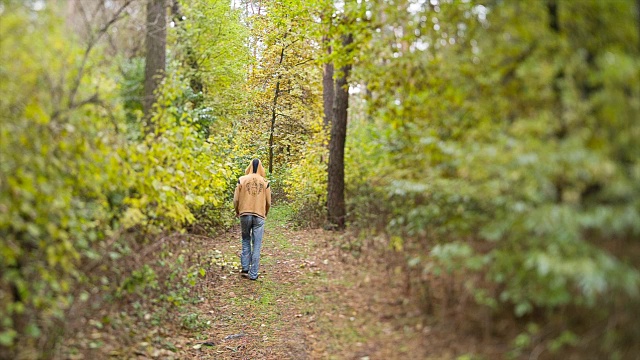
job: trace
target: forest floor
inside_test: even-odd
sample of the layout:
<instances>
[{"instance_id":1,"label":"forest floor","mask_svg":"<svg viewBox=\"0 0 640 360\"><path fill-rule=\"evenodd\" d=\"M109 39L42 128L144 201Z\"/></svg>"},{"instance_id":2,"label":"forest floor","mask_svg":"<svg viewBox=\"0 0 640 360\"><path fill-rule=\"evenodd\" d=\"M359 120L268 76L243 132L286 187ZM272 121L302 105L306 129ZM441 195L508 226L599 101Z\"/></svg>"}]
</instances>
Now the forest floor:
<instances>
[{"instance_id":1,"label":"forest floor","mask_svg":"<svg viewBox=\"0 0 640 360\"><path fill-rule=\"evenodd\" d=\"M202 333L184 332L182 341L175 341L186 345L176 353L178 358L209 359L454 359L463 354L474 354L474 340L465 341L449 331L428 326L430 322L406 295L406 276L392 266L381 251L376 256L356 257L338 245L345 243L345 235L318 229L295 230L287 220L285 208L275 208L267 221L261 257L260 277L256 282L241 277L237 269L216 269L218 276L213 278L204 299L197 307L200 320L210 325ZM235 227L208 244L225 256L238 257L241 249L239 227Z\"/></svg>"},{"instance_id":2,"label":"forest floor","mask_svg":"<svg viewBox=\"0 0 640 360\"><path fill-rule=\"evenodd\" d=\"M463 332L444 321L437 321L420 310L420 301L407 290L407 272L402 270L403 259L385 246L372 247L360 252L353 252L357 240L352 234L313 229L296 229L289 220L288 207L274 207L266 223L261 259L259 280L253 282L239 274L239 257L241 246L239 225L213 237L199 236L192 246L203 253L212 253L219 261L211 263L211 257L195 255L195 259L206 272L190 295L196 301L179 308L180 314L168 314L175 321L148 326L143 324L153 322L153 316L145 315L123 327L100 326L87 335L79 334L74 341L68 341L62 358L75 359L119 358L134 359L435 359L489 359L503 358L495 346L479 341L480 336Z\"/></svg>"}]
</instances>

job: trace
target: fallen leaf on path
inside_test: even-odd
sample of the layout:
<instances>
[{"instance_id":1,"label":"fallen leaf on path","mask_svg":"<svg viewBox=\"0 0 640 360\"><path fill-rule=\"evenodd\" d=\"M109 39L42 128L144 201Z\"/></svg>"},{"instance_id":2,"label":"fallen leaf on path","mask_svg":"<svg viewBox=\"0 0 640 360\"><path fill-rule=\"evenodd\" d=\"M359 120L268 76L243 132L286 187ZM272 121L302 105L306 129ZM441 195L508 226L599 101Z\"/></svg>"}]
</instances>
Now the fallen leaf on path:
<instances>
[{"instance_id":1,"label":"fallen leaf on path","mask_svg":"<svg viewBox=\"0 0 640 360\"><path fill-rule=\"evenodd\" d=\"M246 333L242 332L241 333L229 335L224 338L224 340L234 339L242 337L244 337Z\"/></svg>"}]
</instances>

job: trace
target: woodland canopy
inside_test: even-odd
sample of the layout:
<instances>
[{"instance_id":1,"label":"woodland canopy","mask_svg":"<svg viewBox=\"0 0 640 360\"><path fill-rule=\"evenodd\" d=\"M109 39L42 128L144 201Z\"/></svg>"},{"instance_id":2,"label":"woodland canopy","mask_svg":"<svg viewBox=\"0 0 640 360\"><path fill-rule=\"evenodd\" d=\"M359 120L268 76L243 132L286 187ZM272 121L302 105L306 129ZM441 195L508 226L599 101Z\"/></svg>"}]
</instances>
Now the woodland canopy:
<instances>
[{"instance_id":1,"label":"woodland canopy","mask_svg":"<svg viewBox=\"0 0 640 360\"><path fill-rule=\"evenodd\" d=\"M462 313L462 322L481 317L489 334L503 318L520 326L513 358L532 351L534 340L559 354L588 354L615 359L630 359L640 351L640 124L640 0L389 0L385 1L269 0L94 0L0 0L0 355L15 356L27 348L47 359L64 337L64 317L85 311L88 303L113 304L125 298L165 293L155 301L181 307L201 271L170 255L165 239L169 234L214 233L235 223L231 202L235 185L251 157L263 159L276 201L290 207L297 225L345 231L353 237L352 247L364 252L375 239L404 257L411 284L422 289L425 300L433 288L445 286L452 299L472 298Z\"/></svg>"}]
</instances>

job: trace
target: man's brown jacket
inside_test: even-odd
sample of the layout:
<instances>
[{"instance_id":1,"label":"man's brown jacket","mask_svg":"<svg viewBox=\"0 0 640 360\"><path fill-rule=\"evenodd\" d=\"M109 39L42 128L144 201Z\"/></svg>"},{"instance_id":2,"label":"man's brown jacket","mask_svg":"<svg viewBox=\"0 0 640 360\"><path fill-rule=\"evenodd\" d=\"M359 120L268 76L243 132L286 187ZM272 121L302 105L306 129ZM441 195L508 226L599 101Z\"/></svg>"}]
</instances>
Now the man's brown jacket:
<instances>
[{"instance_id":1,"label":"man's brown jacket","mask_svg":"<svg viewBox=\"0 0 640 360\"><path fill-rule=\"evenodd\" d=\"M234 193L234 204L236 215L255 215L260 217L266 219L268 213L271 205L271 190L269 186L269 182L265 179L266 173L259 159L254 159L245 170L245 175L240 177Z\"/></svg>"}]
</instances>

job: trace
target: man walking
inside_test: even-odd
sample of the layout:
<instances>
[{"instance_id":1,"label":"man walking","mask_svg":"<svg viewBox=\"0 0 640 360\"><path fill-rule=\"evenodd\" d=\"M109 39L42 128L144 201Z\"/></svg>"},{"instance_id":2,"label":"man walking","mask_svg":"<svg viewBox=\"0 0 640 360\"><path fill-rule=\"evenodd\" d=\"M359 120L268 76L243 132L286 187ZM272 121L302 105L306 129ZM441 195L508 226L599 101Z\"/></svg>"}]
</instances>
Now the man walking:
<instances>
[{"instance_id":1,"label":"man walking","mask_svg":"<svg viewBox=\"0 0 640 360\"><path fill-rule=\"evenodd\" d=\"M239 178L234 194L234 207L236 212L236 216L240 217L242 237L242 248L241 257L242 275L252 280L256 280L258 275L261 246L264 229L264 224L271 205L271 190L269 187L269 183L265 178L266 174L261 162L259 159L253 159L245 171L245 175Z\"/></svg>"}]
</instances>

